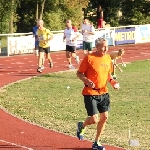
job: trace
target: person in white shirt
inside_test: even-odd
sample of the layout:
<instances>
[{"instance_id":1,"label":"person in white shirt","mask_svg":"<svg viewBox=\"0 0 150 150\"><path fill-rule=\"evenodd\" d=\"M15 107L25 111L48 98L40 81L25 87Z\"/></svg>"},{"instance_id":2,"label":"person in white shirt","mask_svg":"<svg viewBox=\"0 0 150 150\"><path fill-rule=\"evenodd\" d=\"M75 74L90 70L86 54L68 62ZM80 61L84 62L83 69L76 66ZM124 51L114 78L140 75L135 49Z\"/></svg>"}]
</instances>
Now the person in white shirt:
<instances>
[{"instance_id":1,"label":"person in white shirt","mask_svg":"<svg viewBox=\"0 0 150 150\"><path fill-rule=\"evenodd\" d=\"M92 49L93 37L95 33L95 29L93 25L89 23L89 20L88 19L84 19L84 24L83 22L82 27L83 41L83 48L85 56L87 54L88 54L92 53Z\"/></svg>"},{"instance_id":2,"label":"person in white shirt","mask_svg":"<svg viewBox=\"0 0 150 150\"><path fill-rule=\"evenodd\" d=\"M79 36L79 32L78 32L76 27L72 26L72 24L71 20L67 20L66 23L66 27L64 31L64 34L63 41L66 41L66 57L68 61L69 65L69 68L72 69L74 68L72 64L71 59L72 57L75 58L75 59L78 65L79 63L79 56L76 55L76 51L77 39Z\"/></svg>"}]
</instances>

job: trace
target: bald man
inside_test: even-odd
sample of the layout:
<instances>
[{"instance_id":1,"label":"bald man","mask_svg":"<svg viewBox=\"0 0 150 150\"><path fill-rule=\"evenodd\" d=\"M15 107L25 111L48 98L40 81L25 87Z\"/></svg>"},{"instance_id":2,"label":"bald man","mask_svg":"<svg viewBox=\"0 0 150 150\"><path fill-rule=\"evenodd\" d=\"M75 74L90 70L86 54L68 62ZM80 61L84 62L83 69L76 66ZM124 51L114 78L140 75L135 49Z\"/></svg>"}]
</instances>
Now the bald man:
<instances>
[{"instance_id":1,"label":"bald man","mask_svg":"<svg viewBox=\"0 0 150 150\"><path fill-rule=\"evenodd\" d=\"M49 41L53 39L53 34L49 31L51 30L47 29L43 26L44 24L43 20L38 20L37 25L38 23L38 28L37 33L39 44L39 56L38 67L37 72L42 73L42 67L41 69L42 64L42 60L44 57L44 53L46 54L46 58L48 59L50 67L51 68L53 67L53 63L52 59L50 55L50 48Z\"/></svg>"}]
</instances>

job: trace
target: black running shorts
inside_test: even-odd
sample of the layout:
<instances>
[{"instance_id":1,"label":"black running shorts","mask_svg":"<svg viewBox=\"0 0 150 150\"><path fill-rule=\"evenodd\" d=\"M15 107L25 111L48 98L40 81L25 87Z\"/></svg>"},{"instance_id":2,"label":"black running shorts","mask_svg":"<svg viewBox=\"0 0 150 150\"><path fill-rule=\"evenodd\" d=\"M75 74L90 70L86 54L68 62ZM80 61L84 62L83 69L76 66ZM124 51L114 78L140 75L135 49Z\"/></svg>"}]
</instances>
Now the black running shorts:
<instances>
[{"instance_id":1,"label":"black running shorts","mask_svg":"<svg viewBox=\"0 0 150 150\"><path fill-rule=\"evenodd\" d=\"M50 53L50 47L45 48L39 47L39 52L45 52L46 54Z\"/></svg>"},{"instance_id":2,"label":"black running shorts","mask_svg":"<svg viewBox=\"0 0 150 150\"><path fill-rule=\"evenodd\" d=\"M84 102L85 106L88 116L92 116L96 114L105 112L109 110L110 104L110 98L108 93L104 93L106 94L98 95L84 95Z\"/></svg>"},{"instance_id":3,"label":"black running shorts","mask_svg":"<svg viewBox=\"0 0 150 150\"><path fill-rule=\"evenodd\" d=\"M75 53L76 49L76 46L72 46L66 45L66 51L68 51L72 53Z\"/></svg>"}]
</instances>

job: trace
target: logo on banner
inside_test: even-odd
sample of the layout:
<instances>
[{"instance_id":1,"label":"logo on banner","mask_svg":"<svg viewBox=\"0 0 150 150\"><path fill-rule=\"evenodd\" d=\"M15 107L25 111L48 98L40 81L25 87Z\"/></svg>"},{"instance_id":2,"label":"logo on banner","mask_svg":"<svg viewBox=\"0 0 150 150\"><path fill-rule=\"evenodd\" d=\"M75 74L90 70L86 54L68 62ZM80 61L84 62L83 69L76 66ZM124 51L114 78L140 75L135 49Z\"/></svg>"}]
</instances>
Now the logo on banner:
<instances>
[{"instance_id":1,"label":"logo on banner","mask_svg":"<svg viewBox=\"0 0 150 150\"><path fill-rule=\"evenodd\" d=\"M119 29L115 30L115 44L117 45L122 44L126 44L135 43L135 28L131 28L129 29Z\"/></svg>"},{"instance_id":2,"label":"logo on banner","mask_svg":"<svg viewBox=\"0 0 150 150\"><path fill-rule=\"evenodd\" d=\"M107 39L108 43L108 45L114 45L114 37L113 39L115 32L114 30L103 30L101 31L96 31L95 35L95 39L99 38L103 38ZM94 43L95 43L95 42L94 41Z\"/></svg>"},{"instance_id":3,"label":"logo on banner","mask_svg":"<svg viewBox=\"0 0 150 150\"><path fill-rule=\"evenodd\" d=\"M146 41L146 40L150 40L150 27L148 26L142 26L144 27L140 27L141 40Z\"/></svg>"}]
</instances>

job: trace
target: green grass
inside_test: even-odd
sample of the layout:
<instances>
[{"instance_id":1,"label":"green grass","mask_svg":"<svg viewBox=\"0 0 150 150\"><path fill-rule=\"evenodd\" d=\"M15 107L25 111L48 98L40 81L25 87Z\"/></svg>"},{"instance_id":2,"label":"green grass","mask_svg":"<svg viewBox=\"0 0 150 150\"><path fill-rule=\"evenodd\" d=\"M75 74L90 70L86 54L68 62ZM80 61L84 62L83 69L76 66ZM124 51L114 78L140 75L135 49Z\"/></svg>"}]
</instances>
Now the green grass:
<instances>
[{"instance_id":1,"label":"green grass","mask_svg":"<svg viewBox=\"0 0 150 150\"><path fill-rule=\"evenodd\" d=\"M31 122L38 124L47 128L55 130L75 136L76 130L76 124L77 122L86 118L86 112L84 107L83 98L81 94L83 84L76 76L75 72L55 73L32 78L32 79L13 84L0 90L0 100L1 106L5 108L13 114ZM128 130L130 127L132 140L133 139L139 140L140 144L139 150L149 150L150 146L150 80L150 61L146 61L134 62L135 63L127 64L127 68L123 68L123 72L121 73L117 71L118 79L121 87L119 90L115 90L108 84L109 92L111 96L111 109L109 113L109 118L106 127L105 131L101 139L102 143L110 144L111 145L115 145L126 148L133 149L133 148L128 146ZM96 124L88 127L84 137L89 140L93 140L95 136L96 130ZM67 89L67 86L70 86L70 89Z\"/></svg>"}]
</instances>

